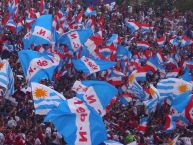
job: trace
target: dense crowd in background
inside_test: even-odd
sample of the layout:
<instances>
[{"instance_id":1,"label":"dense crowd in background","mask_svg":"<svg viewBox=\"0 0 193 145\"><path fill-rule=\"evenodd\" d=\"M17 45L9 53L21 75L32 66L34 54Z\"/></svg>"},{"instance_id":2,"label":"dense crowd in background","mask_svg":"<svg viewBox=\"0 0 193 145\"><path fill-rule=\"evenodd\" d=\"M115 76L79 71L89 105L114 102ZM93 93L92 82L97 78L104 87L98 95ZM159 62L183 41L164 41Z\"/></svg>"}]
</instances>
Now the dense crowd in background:
<instances>
[{"instance_id":1,"label":"dense crowd in background","mask_svg":"<svg viewBox=\"0 0 193 145\"><path fill-rule=\"evenodd\" d=\"M17 34L14 34L8 29L1 24L8 11L5 0L1 0L0 3L0 53L2 59L9 59L9 62L13 70L15 79L15 92L13 96L17 100L18 104L14 104L4 99L4 89L0 87L0 137L0 145L61 145L66 144L64 140L51 123L43 124L43 116L35 115L34 110L30 87L27 86L19 60L18 61L17 51L23 48L22 39L26 33L26 28ZM118 34L121 38L121 44L132 52L133 56L138 55L143 55L145 51L136 49L136 41L144 39L144 35L138 32L133 33L126 27L124 22L125 18L134 19L139 22L145 22L150 24L154 28L151 32L145 35L145 40L152 45L149 49L155 52L161 50L166 60L172 55L179 54L180 58L177 65L182 66L182 62L193 59L193 47L192 45L185 47L175 47L168 42L170 36L177 35L186 35L190 38L193 38L193 12L189 11L181 12L172 7L172 2L168 5L171 6L168 10L161 7L151 7L144 4L133 6L132 12L126 5L127 1L125 1L120 5L104 5L103 3L93 6L97 11L97 16L93 18L97 21L103 19L104 23L102 32L104 42L114 33ZM183 145L189 145L193 144L193 125L178 128L171 133L165 133L163 129L165 121L165 114L169 111L170 105L166 104L160 109L151 115L151 120L148 124L148 131L144 134L139 133L136 129L139 123L140 118L147 115L143 105L138 105L135 100L131 101L127 106L123 104L118 100L112 103L103 119L107 128L108 138L125 144L129 143L127 139L128 135L133 135L139 145L162 144L169 142L178 135L180 135L179 139L177 143ZM72 64L64 63L64 67L60 71L64 72L66 68L71 68L71 70L66 72L64 75L59 77L56 74L54 81L42 80L41 83L53 88L62 94L68 99L73 97L75 93L71 89L76 80L88 80L91 76L87 76L80 72L78 72L74 69ZM26 11L30 8L34 8L38 10L39 4L37 0L27 0L27 1L19 3L18 18L22 18L27 17ZM47 10L49 14L54 14L62 7L62 1L58 0L46 0ZM146 82L140 82L140 84L144 89L151 83L156 84L160 79L159 73L148 76ZM70 15L72 15L75 10L87 9L86 1L75 1L71 6ZM165 34L167 38L165 46L161 49L157 44L155 38L162 36ZM3 50L3 42L6 41L13 45L15 51ZM124 77L120 86L116 86L119 90L126 86L128 77ZM96 78L99 80L105 80L98 73ZM116 68L121 70L120 63L117 63ZM69 2L65 2L64 7L66 6ZM83 23L87 18L83 17ZM77 57L72 55L70 57L72 58ZM190 70L192 75L193 75L193 70ZM43 46L46 48L50 46ZM119 94L124 93L120 91ZM169 70L171 68L165 68ZM98 31L96 27L96 32Z\"/></svg>"}]
</instances>

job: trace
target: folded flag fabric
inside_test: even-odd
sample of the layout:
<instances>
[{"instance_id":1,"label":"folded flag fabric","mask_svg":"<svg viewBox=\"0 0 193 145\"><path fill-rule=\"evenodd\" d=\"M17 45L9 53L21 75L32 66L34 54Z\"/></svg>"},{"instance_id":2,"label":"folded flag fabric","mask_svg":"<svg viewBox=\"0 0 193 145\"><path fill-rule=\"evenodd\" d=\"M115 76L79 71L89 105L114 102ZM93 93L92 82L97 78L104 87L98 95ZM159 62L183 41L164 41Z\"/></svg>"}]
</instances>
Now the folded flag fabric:
<instances>
[{"instance_id":1,"label":"folded flag fabric","mask_svg":"<svg viewBox=\"0 0 193 145\"><path fill-rule=\"evenodd\" d=\"M117 63L115 62L107 61L99 60L91 59L87 57L84 56L79 59L78 60L74 60L72 61L74 66L77 69L75 70L81 71L85 73L90 74L101 71L106 70L112 67Z\"/></svg>"},{"instance_id":2,"label":"folded flag fabric","mask_svg":"<svg viewBox=\"0 0 193 145\"><path fill-rule=\"evenodd\" d=\"M45 115L51 110L58 107L60 104L60 103L64 102L65 99L66 101L65 97L56 91L44 85L37 83L32 82L31 85L31 87L33 99L35 111L35 114L44 115Z\"/></svg>"},{"instance_id":3,"label":"folded flag fabric","mask_svg":"<svg viewBox=\"0 0 193 145\"><path fill-rule=\"evenodd\" d=\"M43 79L47 79L52 80L53 75L55 71L59 64L60 60L59 56L55 54L42 53L35 51L27 50L23 50L18 52L19 58L24 74L25 75L28 82L28 83L33 82L38 82Z\"/></svg>"},{"instance_id":4,"label":"folded flag fabric","mask_svg":"<svg viewBox=\"0 0 193 145\"><path fill-rule=\"evenodd\" d=\"M103 142L107 139L107 134L105 126L102 119L98 113L93 109L85 104L84 102L79 99L75 97L71 99L69 99L63 103L57 108L50 111L46 116L44 121L51 121L54 125L57 130L64 138L68 145L98 145Z\"/></svg>"},{"instance_id":5,"label":"folded flag fabric","mask_svg":"<svg viewBox=\"0 0 193 145\"><path fill-rule=\"evenodd\" d=\"M118 90L115 87L108 83L104 81L94 81L90 80L88 81L76 81L73 86L72 89L73 90L77 93L77 97L78 97L83 100L90 106L94 108L101 116L104 116L106 112L105 111L106 108L114 97L118 94Z\"/></svg>"}]
</instances>

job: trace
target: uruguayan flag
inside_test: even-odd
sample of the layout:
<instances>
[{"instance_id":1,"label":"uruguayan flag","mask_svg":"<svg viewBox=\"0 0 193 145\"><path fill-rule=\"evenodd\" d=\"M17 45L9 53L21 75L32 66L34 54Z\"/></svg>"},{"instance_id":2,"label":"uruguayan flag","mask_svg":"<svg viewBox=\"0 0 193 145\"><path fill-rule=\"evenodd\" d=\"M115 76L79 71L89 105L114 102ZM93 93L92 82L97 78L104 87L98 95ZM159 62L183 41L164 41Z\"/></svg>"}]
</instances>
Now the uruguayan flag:
<instances>
[{"instance_id":1,"label":"uruguayan flag","mask_svg":"<svg viewBox=\"0 0 193 145\"><path fill-rule=\"evenodd\" d=\"M24 74L25 75L28 82L38 82L43 79L47 79L52 80L52 77L58 65L59 65L60 59L58 55L45 53L40 53L35 51L27 50L23 50L18 53L20 62L22 66Z\"/></svg>"},{"instance_id":2,"label":"uruguayan flag","mask_svg":"<svg viewBox=\"0 0 193 145\"><path fill-rule=\"evenodd\" d=\"M102 119L98 113L93 109L85 104L84 102L79 99L75 97L73 98L68 100L61 104L58 108L51 110L45 118L45 121L51 121L54 125L58 132L63 135L64 138L68 145L98 145L107 139L107 135L105 126Z\"/></svg>"},{"instance_id":3,"label":"uruguayan flag","mask_svg":"<svg viewBox=\"0 0 193 145\"><path fill-rule=\"evenodd\" d=\"M96 60L88 58L84 56L82 57L81 58L77 60L73 60L74 68L75 66L76 70L81 71L85 73L91 74L97 72L101 71L106 70L112 67L117 63L115 62L106 61L100 60Z\"/></svg>"},{"instance_id":4,"label":"uruguayan flag","mask_svg":"<svg viewBox=\"0 0 193 145\"><path fill-rule=\"evenodd\" d=\"M60 104L61 103L65 101L63 100L66 100L64 96L52 89L44 85L37 83L32 82L31 85L32 92L34 103L35 113L41 115L45 115L51 110L54 108L58 107Z\"/></svg>"},{"instance_id":5,"label":"uruguayan flag","mask_svg":"<svg viewBox=\"0 0 193 145\"><path fill-rule=\"evenodd\" d=\"M167 79L163 79L159 81L161 82L158 82L157 87L158 90L160 94L160 98L161 100L166 98L170 96L180 95L188 91L191 91L193 88L193 84L190 83L181 79L175 78L171 78Z\"/></svg>"},{"instance_id":6,"label":"uruguayan flag","mask_svg":"<svg viewBox=\"0 0 193 145\"><path fill-rule=\"evenodd\" d=\"M6 89L6 94L5 98L13 102L15 102L15 100L10 96L13 95L14 91L14 78L13 73L8 61L6 60L0 60L0 86L1 86Z\"/></svg>"},{"instance_id":7,"label":"uruguayan flag","mask_svg":"<svg viewBox=\"0 0 193 145\"><path fill-rule=\"evenodd\" d=\"M129 77L128 81L129 81L128 89L130 92L131 93L137 97L137 98L142 100L145 99L146 95L143 89L138 83L136 80L136 72L138 71L134 70L136 71L133 71Z\"/></svg>"},{"instance_id":8,"label":"uruguayan flag","mask_svg":"<svg viewBox=\"0 0 193 145\"><path fill-rule=\"evenodd\" d=\"M90 106L94 108L99 114L103 116L106 113L105 110L108 104L109 104L113 97L114 97L117 95L118 91L115 87L108 83L104 81L93 81L89 80L91 81L76 81L73 86L72 89L73 90L76 92L77 92L77 97L81 98L83 100Z\"/></svg>"},{"instance_id":9,"label":"uruguayan flag","mask_svg":"<svg viewBox=\"0 0 193 145\"><path fill-rule=\"evenodd\" d=\"M62 44L66 44L67 45L69 49L74 50L72 51L77 52L84 42L85 43L88 39L93 33L91 29L84 30L80 29L82 30L73 30L69 32L62 35L58 40L58 42Z\"/></svg>"}]
</instances>

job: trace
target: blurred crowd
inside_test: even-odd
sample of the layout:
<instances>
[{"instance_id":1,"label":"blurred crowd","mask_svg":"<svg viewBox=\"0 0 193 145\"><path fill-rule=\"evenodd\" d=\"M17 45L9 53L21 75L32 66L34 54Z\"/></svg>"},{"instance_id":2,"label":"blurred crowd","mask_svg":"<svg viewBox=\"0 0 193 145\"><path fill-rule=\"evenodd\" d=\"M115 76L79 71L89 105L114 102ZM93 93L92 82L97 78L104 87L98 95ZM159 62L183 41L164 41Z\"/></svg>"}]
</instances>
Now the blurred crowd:
<instances>
[{"instance_id":1,"label":"blurred crowd","mask_svg":"<svg viewBox=\"0 0 193 145\"><path fill-rule=\"evenodd\" d=\"M101 2L93 7L97 10L97 16L94 17L95 21L104 20L102 33L104 42L114 33L118 34L121 38L121 44L126 48L130 50L133 56L139 56L143 57L146 51L142 50L136 49L136 42L143 40L151 44L150 50L154 53L160 51L164 54L164 59L167 60L172 56L178 54L179 60L177 61L178 65L182 67L184 61L188 61L193 59L193 45L187 46L188 47L173 46L169 41L169 37L176 35L181 36L185 35L192 39L193 39L193 12L189 11L181 12L174 8L172 1L168 4L170 9L159 6L151 6L144 4L133 6L131 10L127 5L127 0L124 0L121 5L113 4L106 5ZM65 141L64 140L51 123L43 124L43 116L35 115L34 112L33 101L30 88L27 86L19 60L18 61L17 51L23 49L22 39L27 32L26 28L17 34L12 33L10 30L3 26L3 20L8 13L6 0L0 0L0 53L2 59L8 59L14 73L15 81L15 92L13 96L17 100L18 104L14 104L4 99L4 88L0 87L1 92L0 97L0 145L64 145ZM182 145L189 145L193 144L193 125L178 128L171 133L164 133L163 128L165 121L165 114L169 111L170 105L166 104L159 109L155 113L151 114L151 120L148 124L148 131L144 134L139 133L136 128L139 124L139 119L147 115L147 114L143 105L137 104L136 100L131 101L128 105L122 104L119 100L115 100L108 109L107 114L103 117L107 130L109 139L115 140L128 145L128 135L132 135L139 145L150 145L165 144L170 142L178 135L180 135L177 144ZM64 63L64 67L59 72L55 74L53 83L47 80L42 80L41 83L53 88L62 94L67 98L72 98L75 93L71 90L73 83L77 80L87 80L95 76L87 76L80 72L77 72L69 62ZM138 31L132 34L130 30L125 24L125 18L143 23L149 23L153 28L150 33L143 34ZM18 14L18 20L27 17L26 11L31 8L39 9L39 1L35 0L27 0L27 1L19 3ZM54 15L62 6L62 0L45 0L47 11L47 13ZM73 15L75 10L81 11L87 8L86 2L83 0L78 1L73 1L69 15ZM146 82L140 82L140 84L144 89L148 87L150 83L157 84L161 77L158 71L157 73L149 76ZM156 39L164 35L166 35L167 39L166 43L163 48L160 48L156 42ZM120 90L119 95L125 93L123 88L126 87L127 81L127 77L124 77L120 86L115 86ZM5 41L13 45L15 51L9 51L3 48L3 44ZM99 80L105 80L98 72L95 77ZM117 62L116 68L122 71L121 64ZM87 18L83 16L83 24ZM95 29L96 33L100 29L96 27ZM64 7L67 5L68 1L66 1ZM192 75L193 77L193 70L190 70ZM72 58L77 57L72 55L70 57ZM56 75L63 73L63 75L58 76ZM128 69L132 72L132 67ZM170 70L172 68L166 68L166 70ZM180 75L184 73L183 70Z\"/></svg>"}]
</instances>

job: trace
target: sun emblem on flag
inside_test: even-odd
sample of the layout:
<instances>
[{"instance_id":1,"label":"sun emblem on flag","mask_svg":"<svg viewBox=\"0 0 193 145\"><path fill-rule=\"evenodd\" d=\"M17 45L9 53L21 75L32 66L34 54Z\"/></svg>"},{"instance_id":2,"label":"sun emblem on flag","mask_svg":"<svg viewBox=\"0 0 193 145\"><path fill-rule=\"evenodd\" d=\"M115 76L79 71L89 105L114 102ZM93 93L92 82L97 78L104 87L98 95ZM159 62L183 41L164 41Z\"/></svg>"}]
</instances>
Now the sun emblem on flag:
<instances>
[{"instance_id":1,"label":"sun emblem on flag","mask_svg":"<svg viewBox=\"0 0 193 145\"><path fill-rule=\"evenodd\" d=\"M135 74L133 72L129 77L128 82L129 80L130 85L131 84L134 82L135 78Z\"/></svg>"},{"instance_id":2,"label":"sun emblem on flag","mask_svg":"<svg viewBox=\"0 0 193 145\"><path fill-rule=\"evenodd\" d=\"M187 91L188 89L188 85L186 84L182 84L178 86L178 89L181 94Z\"/></svg>"},{"instance_id":3,"label":"sun emblem on flag","mask_svg":"<svg viewBox=\"0 0 193 145\"><path fill-rule=\"evenodd\" d=\"M149 88L149 91L152 96L155 95L156 92L151 88Z\"/></svg>"},{"instance_id":4,"label":"sun emblem on flag","mask_svg":"<svg viewBox=\"0 0 193 145\"><path fill-rule=\"evenodd\" d=\"M36 88L36 90L34 92L34 96L39 99L40 98L45 98L47 95L47 91L41 88Z\"/></svg>"},{"instance_id":5,"label":"sun emblem on flag","mask_svg":"<svg viewBox=\"0 0 193 145\"><path fill-rule=\"evenodd\" d=\"M2 69L4 65L2 64L4 63L0 63L0 71Z\"/></svg>"}]
</instances>

